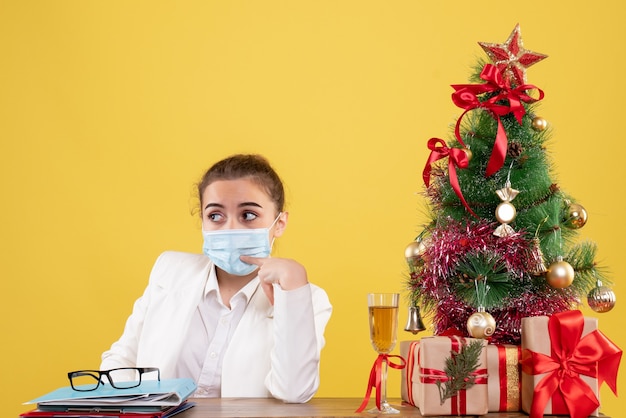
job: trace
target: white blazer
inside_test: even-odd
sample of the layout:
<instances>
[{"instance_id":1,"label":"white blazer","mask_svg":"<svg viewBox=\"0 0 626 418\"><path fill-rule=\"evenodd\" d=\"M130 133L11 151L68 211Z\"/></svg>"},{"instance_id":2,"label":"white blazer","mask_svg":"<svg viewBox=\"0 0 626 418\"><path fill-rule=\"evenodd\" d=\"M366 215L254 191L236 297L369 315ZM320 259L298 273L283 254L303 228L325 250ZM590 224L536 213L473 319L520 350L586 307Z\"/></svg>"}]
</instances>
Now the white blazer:
<instances>
[{"instance_id":1,"label":"white blazer","mask_svg":"<svg viewBox=\"0 0 626 418\"><path fill-rule=\"evenodd\" d=\"M226 397L273 397L289 402L307 402L319 388L319 369L320 353L325 343L323 333L333 310L325 290L311 284L291 291L284 291L275 285L274 307L270 303L260 286L250 300L226 350L223 362L221 396ZM176 364L186 337L192 316L201 300L213 264L206 255L175 252L165 252L159 256L151 272L149 283L143 295L136 301L121 338L102 354L101 370L119 367L160 367L162 378L175 378Z\"/></svg>"}]
</instances>

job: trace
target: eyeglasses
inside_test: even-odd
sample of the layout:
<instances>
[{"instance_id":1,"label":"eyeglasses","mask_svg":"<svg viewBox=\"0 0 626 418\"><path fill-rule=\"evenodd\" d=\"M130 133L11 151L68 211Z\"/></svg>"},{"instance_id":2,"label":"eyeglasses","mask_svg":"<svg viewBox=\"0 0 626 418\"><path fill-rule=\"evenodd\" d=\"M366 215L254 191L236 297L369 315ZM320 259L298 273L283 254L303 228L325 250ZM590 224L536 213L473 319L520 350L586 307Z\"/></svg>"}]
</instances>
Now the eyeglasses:
<instances>
[{"instance_id":1,"label":"eyeglasses","mask_svg":"<svg viewBox=\"0 0 626 418\"><path fill-rule=\"evenodd\" d=\"M142 368L130 367L119 368L102 371L100 370L81 370L68 373L68 378L73 390L83 392L96 390L102 384L104 385L103 377L106 377L113 388L120 389L127 389L137 387L141 384L143 374L156 372L158 381L160 381L160 372L159 368L151 367Z\"/></svg>"}]
</instances>

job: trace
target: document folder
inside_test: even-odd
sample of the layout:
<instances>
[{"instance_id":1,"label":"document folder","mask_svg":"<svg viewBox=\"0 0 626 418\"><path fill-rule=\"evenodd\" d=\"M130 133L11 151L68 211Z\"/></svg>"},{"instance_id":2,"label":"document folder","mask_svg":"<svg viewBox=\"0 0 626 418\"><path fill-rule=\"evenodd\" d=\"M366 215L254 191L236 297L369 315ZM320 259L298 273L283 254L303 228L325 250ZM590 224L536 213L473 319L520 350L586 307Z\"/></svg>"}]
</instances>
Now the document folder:
<instances>
[{"instance_id":1,"label":"document folder","mask_svg":"<svg viewBox=\"0 0 626 418\"><path fill-rule=\"evenodd\" d=\"M193 379L184 379L145 380L137 387L126 389L116 389L107 384L103 384L95 390L86 392L77 391L68 386L57 389L45 395L24 403L25 404L37 404L38 410L52 410L65 411L71 408L87 408L103 410L132 411L156 411L179 405L196 391L196 385Z\"/></svg>"},{"instance_id":2,"label":"document folder","mask_svg":"<svg viewBox=\"0 0 626 418\"><path fill-rule=\"evenodd\" d=\"M47 411L36 409L20 414L20 418L169 418L190 408L195 406L195 402L185 401L177 406L167 407L161 411L143 412L139 411L135 412L111 411L105 411L80 408L76 410L70 408L64 411Z\"/></svg>"}]
</instances>

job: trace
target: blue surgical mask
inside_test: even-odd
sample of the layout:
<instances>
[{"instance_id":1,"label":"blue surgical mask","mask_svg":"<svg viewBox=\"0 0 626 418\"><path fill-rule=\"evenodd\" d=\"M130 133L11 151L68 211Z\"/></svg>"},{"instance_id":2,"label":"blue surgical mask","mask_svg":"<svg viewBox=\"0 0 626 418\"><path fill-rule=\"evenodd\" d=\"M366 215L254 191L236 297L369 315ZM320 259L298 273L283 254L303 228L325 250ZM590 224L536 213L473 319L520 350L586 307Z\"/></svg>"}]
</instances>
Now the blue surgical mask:
<instances>
[{"instance_id":1,"label":"blue surgical mask","mask_svg":"<svg viewBox=\"0 0 626 418\"><path fill-rule=\"evenodd\" d=\"M239 276L244 276L253 272L258 266L246 263L240 260L240 255L246 255L254 257L268 257L271 252L272 244L269 239L269 231L277 221L282 213L281 211L270 226L266 228L248 229L235 229L208 231L202 230L204 240L203 247L203 253L209 257L213 262L217 266L228 273Z\"/></svg>"}]
</instances>

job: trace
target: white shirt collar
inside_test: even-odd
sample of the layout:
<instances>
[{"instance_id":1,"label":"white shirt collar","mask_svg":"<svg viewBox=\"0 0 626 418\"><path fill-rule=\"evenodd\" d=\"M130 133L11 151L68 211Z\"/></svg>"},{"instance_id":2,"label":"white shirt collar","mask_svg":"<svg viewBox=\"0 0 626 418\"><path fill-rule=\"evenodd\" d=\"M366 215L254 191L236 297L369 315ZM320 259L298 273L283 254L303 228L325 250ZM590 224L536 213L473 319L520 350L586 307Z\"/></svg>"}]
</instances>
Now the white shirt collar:
<instances>
[{"instance_id":1,"label":"white shirt collar","mask_svg":"<svg viewBox=\"0 0 626 418\"><path fill-rule=\"evenodd\" d=\"M237 298L241 293L245 299L245 304L247 305L258 288L260 283L258 276L256 276L233 296L233 298ZM205 299L211 292L215 292L216 296L219 294L219 286L218 284L215 265L214 264L210 270L208 279L205 286L204 293Z\"/></svg>"}]
</instances>

